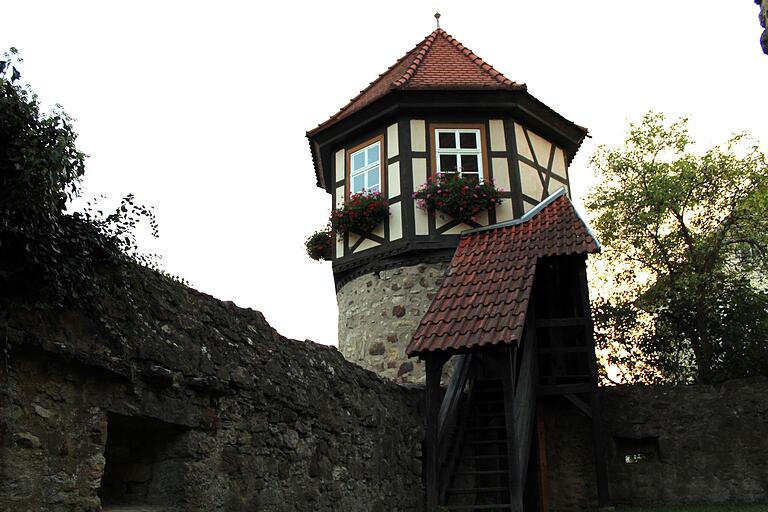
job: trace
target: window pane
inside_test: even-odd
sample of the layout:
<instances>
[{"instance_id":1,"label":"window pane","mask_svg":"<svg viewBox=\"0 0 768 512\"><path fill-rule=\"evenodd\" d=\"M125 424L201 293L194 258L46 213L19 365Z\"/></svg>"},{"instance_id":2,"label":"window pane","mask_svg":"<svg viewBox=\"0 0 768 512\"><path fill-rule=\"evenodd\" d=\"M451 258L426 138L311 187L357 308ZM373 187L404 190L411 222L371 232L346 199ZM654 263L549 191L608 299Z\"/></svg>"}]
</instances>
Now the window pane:
<instances>
[{"instance_id":1,"label":"window pane","mask_svg":"<svg viewBox=\"0 0 768 512\"><path fill-rule=\"evenodd\" d=\"M373 186L368 186L370 187L366 190L369 192L380 192L378 183L377 185Z\"/></svg>"},{"instance_id":2,"label":"window pane","mask_svg":"<svg viewBox=\"0 0 768 512\"><path fill-rule=\"evenodd\" d=\"M478 155L461 155L461 168L462 172L478 172L479 168L478 163Z\"/></svg>"},{"instance_id":3,"label":"window pane","mask_svg":"<svg viewBox=\"0 0 768 512\"><path fill-rule=\"evenodd\" d=\"M368 178L368 190L372 190L374 186L378 187L379 183L379 167L377 166L367 172Z\"/></svg>"},{"instance_id":4,"label":"window pane","mask_svg":"<svg viewBox=\"0 0 768 512\"><path fill-rule=\"evenodd\" d=\"M365 185L364 181L365 175L360 173L352 178L352 193L356 193L362 191Z\"/></svg>"},{"instance_id":5,"label":"window pane","mask_svg":"<svg viewBox=\"0 0 768 512\"><path fill-rule=\"evenodd\" d=\"M356 170L362 168L365 164L365 152L358 152L352 156L352 170Z\"/></svg>"},{"instance_id":6,"label":"window pane","mask_svg":"<svg viewBox=\"0 0 768 512\"><path fill-rule=\"evenodd\" d=\"M369 165L379 160L379 144L377 143L371 147L366 150L367 154L367 164Z\"/></svg>"},{"instance_id":7,"label":"window pane","mask_svg":"<svg viewBox=\"0 0 768 512\"><path fill-rule=\"evenodd\" d=\"M463 149L477 149L477 132L464 132L460 134L460 147Z\"/></svg>"},{"instance_id":8,"label":"window pane","mask_svg":"<svg viewBox=\"0 0 768 512\"><path fill-rule=\"evenodd\" d=\"M438 135L438 148L455 148L456 146L455 134L451 132L439 132Z\"/></svg>"},{"instance_id":9,"label":"window pane","mask_svg":"<svg viewBox=\"0 0 768 512\"><path fill-rule=\"evenodd\" d=\"M441 172L456 172L457 168L457 164L456 155L440 155L439 160L440 163L438 171Z\"/></svg>"}]
</instances>

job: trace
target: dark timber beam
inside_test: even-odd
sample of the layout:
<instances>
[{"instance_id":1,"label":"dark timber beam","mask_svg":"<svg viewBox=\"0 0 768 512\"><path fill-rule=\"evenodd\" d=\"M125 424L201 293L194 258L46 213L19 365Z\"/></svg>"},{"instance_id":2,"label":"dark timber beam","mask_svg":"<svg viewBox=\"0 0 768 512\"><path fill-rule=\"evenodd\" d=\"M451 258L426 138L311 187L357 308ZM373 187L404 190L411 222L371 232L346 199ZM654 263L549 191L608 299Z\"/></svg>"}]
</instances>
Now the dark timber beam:
<instances>
[{"instance_id":1,"label":"dark timber beam","mask_svg":"<svg viewBox=\"0 0 768 512\"><path fill-rule=\"evenodd\" d=\"M522 512L523 498L520 470L518 463L518 451L519 447L515 425L514 397L515 397L517 377L516 373L517 367L518 347L511 346L508 350L503 372L503 389L507 444L507 449L510 502L512 512Z\"/></svg>"},{"instance_id":2,"label":"dark timber beam","mask_svg":"<svg viewBox=\"0 0 768 512\"><path fill-rule=\"evenodd\" d=\"M592 412L589 405L580 397L572 393L567 393L562 395L575 406L583 413L589 418L592 418Z\"/></svg>"},{"instance_id":3,"label":"dark timber beam","mask_svg":"<svg viewBox=\"0 0 768 512\"><path fill-rule=\"evenodd\" d=\"M601 508L610 506L610 497L605 454L605 444L600 407L600 401L598 391L598 375L596 353L589 358L592 389L590 395L590 403L594 452L596 471L598 495L598 501ZM586 273L586 256L578 266L578 281L580 292L581 314L589 320L585 330L589 345L595 346L588 285Z\"/></svg>"},{"instance_id":4,"label":"dark timber beam","mask_svg":"<svg viewBox=\"0 0 768 512\"><path fill-rule=\"evenodd\" d=\"M426 375L426 462L425 466L426 488L426 512L437 512L439 497L439 461L438 428L439 413L442 400L440 384L443 366L448 358L442 353L425 355Z\"/></svg>"},{"instance_id":5,"label":"dark timber beam","mask_svg":"<svg viewBox=\"0 0 768 512\"><path fill-rule=\"evenodd\" d=\"M538 468L540 507L540 512L550 512L550 501L547 456L545 430L545 423L543 413L537 409L536 422L538 457Z\"/></svg>"}]
</instances>

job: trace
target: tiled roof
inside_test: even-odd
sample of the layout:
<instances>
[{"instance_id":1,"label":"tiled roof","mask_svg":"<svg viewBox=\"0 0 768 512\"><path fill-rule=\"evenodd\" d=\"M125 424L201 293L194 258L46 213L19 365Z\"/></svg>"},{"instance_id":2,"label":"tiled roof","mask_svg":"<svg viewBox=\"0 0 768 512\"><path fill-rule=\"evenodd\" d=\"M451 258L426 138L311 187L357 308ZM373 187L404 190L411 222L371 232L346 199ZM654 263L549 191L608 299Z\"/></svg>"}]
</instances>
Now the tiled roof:
<instances>
[{"instance_id":1,"label":"tiled roof","mask_svg":"<svg viewBox=\"0 0 768 512\"><path fill-rule=\"evenodd\" d=\"M337 113L328 120L309 132L309 136L337 122L395 90L458 90L497 89L526 90L526 86L508 79L443 30L439 28L433 32L362 91Z\"/></svg>"},{"instance_id":2,"label":"tiled roof","mask_svg":"<svg viewBox=\"0 0 768 512\"><path fill-rule=\"evenodd\" d=\"M599 252L599 245L586 224L581 219L562 188L521 219L471 231L463 234L444 282L405 351L410 356L431 352L519 342L521 338L538 259L544 257Z\"/></svg>"}]
</instances>

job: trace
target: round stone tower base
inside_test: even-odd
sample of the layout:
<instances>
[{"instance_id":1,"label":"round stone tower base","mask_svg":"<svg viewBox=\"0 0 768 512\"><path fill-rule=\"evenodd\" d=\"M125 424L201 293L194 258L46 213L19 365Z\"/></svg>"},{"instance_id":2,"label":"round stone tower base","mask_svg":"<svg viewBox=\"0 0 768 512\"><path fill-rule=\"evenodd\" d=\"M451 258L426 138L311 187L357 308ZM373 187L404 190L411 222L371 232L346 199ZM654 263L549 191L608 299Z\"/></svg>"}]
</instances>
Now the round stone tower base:
<instances>
[{"instance_id":1,"label":"round stone tower base","mask_svg":"<svg viewBox=\"0 0 768 512\"><path fill-rule=\"evenodd\" d=\"M449 263L423 263L370 273L357 278L344 285L337 293L339 313L339 349L347 359L380 375L402 383L425 383L424 363L416 358L408 358L405 354L405 349L441 285Z\"/></svg>"}]
</instances>

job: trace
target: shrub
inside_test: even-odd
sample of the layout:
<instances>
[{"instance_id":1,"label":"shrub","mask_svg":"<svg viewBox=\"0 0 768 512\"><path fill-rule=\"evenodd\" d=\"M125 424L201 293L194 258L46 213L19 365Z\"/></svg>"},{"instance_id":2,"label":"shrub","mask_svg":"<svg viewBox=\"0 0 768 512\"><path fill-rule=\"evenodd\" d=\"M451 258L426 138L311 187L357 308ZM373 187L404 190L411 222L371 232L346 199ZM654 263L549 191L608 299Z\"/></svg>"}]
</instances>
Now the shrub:
<instances>
[{"instance_id":1,"label":"shrub","mask_svg":"<svg viewBox=\"0 0 768 512\"><path fill-rule=\"evenodd\" d=\"M439 211L463 222L474 220L475 216L484 211L491 210L501 203L500 190L495 187L492 181L488 180L479 184L475 179L446 174L439 174L422 185L412 196L419 207L431 211Z\"/></svg>"}]
</instances>

